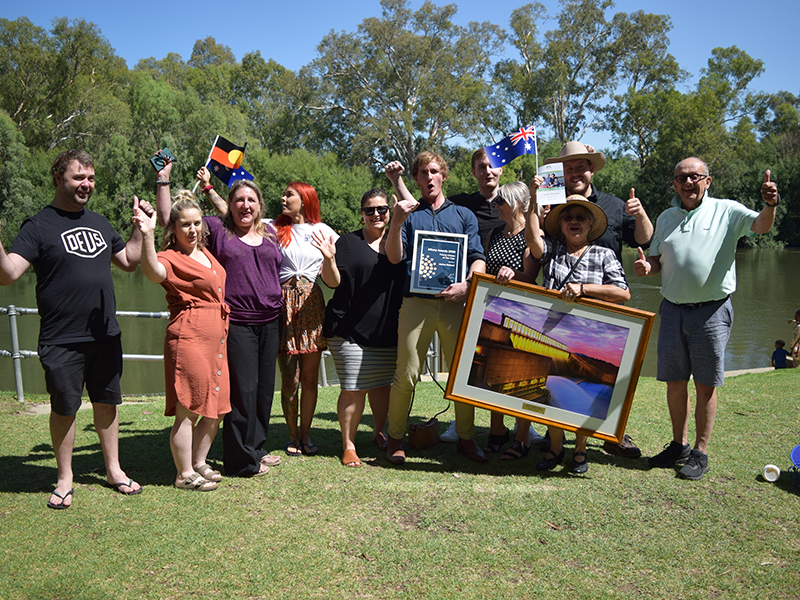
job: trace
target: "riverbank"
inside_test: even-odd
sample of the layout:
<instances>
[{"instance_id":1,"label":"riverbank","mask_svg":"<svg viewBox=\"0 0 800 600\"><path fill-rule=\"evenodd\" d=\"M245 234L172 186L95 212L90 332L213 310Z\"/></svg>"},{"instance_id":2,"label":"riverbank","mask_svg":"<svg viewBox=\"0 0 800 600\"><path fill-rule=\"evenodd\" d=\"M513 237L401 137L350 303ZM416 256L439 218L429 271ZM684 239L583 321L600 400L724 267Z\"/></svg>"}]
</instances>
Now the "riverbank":
<instances>
[{"instance_id":1,"label":"riverbank","mask_svg":"<svg viewBox=\"0 0 800 600\"><path fill-rule=\"evenodd\" d=\"M7 551L0 554L0 597L11 599L53 597L97 599L126 595L147 598L217 597L222 598L471 598L568 595L573 598L798 598L800 544L800 491L785 471L775 485L760 480L762 465L771 462L786 470L790 449L800 441L799 370L746 373L731 377L720 391L719 411L710 449L710 472L699 482L678 480L673 469L649 469L646 458L626 459L606 455L599 440L589 440L590 469L584 477L558 470L543 474L533 468L542 455L535 449L524 460L507 462L492 454L489 464L475 465L456 453L454 444L440 443L426 450L412 452L404 468L390 468L373 443L368 414L356 437L364 467L354 470L340 465L340 436L335 411L338 388L322 388L312 435L321 455L291 459L281 452L288 433L276 401L267 448L282 455L283 463L264 477L242 480L224 479L219 490L205 494L175 490L168 440L171 419L163 417L163 400L136 401L120 407L122 464L146 488L140 496L124 497L104 487L102 460L89 413L77 416L74 505L69 511L49 511L44 505L55 478L55 463L49 443L47 415L23 414L11 394L0 394L0 445L5 475L0 481L0 536ZM651 378L641 378L627 429L647 456L658 452L671 435L662 384ZM432 383L419 384L411 419L419 423L444 407L439 389ZM488 412L476 411L478 444L486 443ZM219 466L220 438L211 450L212 465ZM443 426L452 416L452 408L440 418Z\"/></svg>"}]
</instances>

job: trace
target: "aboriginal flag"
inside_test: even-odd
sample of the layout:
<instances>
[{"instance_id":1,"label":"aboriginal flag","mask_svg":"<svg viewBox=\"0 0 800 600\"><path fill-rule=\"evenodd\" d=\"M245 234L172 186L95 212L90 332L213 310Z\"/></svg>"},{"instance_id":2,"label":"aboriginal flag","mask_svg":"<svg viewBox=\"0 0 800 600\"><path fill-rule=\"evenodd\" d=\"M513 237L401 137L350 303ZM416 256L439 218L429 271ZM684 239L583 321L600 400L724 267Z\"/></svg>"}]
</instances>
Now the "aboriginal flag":
<instances>
[{"instance_id":1,"label":"aboriginal flag","mask_svg":"<svg viewBox=\"0 0 800 600\"><path fill-rule=\"evenodd\" d=\"M537 154L537 148L535 130L533 126L521 128L497 144L490 146L484 148L490 163L493 168L503 167L510 163L513 159L524 154Z\"/></svg>"},{"instance_id":2,"label":"aboriginal flag","mask_svg":"<svg viewBox=\"0 0 800 600\"><path fill-rule=\"evenodd\" d=\"M253 176L241 167L241 163L246 146L242 147L236 145L221 136L217 136L208 161L208 167L211 172L224 183L229 186L235 181L239 179L254 180Z\"/></svg>"}]
</instances>

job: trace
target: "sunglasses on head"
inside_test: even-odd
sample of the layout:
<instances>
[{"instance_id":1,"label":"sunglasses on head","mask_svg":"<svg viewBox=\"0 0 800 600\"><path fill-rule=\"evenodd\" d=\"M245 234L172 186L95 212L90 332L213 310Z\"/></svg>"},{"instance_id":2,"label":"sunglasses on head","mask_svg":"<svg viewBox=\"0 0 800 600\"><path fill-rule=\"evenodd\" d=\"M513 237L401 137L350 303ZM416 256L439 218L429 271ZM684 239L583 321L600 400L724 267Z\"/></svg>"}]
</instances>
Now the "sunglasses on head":
<instances>
[{"instance_id":1,"label":"sunglasses on head","mask_svg":"<svg viewBox=\"0 0 800 600\"><path fill-rule=\"evenodd\" d=\"M379 205L381 206L366 207L361 209L364 214L368 216L374 215L376 211L380 216L386 215L389 211L389 205Z\"/></svg>"}]
</instances>

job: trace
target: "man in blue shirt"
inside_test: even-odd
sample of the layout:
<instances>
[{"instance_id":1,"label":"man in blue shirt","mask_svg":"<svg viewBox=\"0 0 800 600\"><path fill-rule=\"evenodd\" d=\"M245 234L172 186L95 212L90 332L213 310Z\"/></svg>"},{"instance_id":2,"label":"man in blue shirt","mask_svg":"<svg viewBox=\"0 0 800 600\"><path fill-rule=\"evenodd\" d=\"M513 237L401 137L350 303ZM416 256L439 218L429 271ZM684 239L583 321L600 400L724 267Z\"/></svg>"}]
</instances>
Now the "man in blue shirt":
<instances>
[{"instance_id":1,"label":"man in blue shirt","mask_svg":"<svg viewBox=\"0 0 800 600\"><path fill-rule=\"evenodd\" d=\"M434 231L467 235L466 259L469 267L466 281L453 283L436 295L411 294L410 289L410 264L405 289L405 296L399 313L397 367L390 395L387 460L392 464L401 464L406 460L402 442L404 436L413 391L423 369L423 362L434 333L438 333L442 351L451 366L471 275L476 272L485 272L485 261L477 217L468 209L454 204L443 195L443 186L448 170L446 161L440 155L430 152L424 152L416 156L410 173L422 192L420 202L413 198L402 178L403 166L395 161L386 165L385 170L393 186L398 199L394 206L385 248L387 257L394 265L411 256L415 231ZM474 406L455 402L456 430L459 436L457 451L475 462L486 462L485 456L472 440L474 433Z\"/></svg>"},{"instance_id":2,"label":"man in blue shirt","mask_svg":"<svg viewBox=\"0 0 800 600\"><path fill-rule=\"evenodd\" d=\"M684 479L699 480L708 470L707 446L715 419L717 399L716 388L724 383L724 353L734 318L729 295L736 290L735 253L739 237L768 232L774 221L775 209L780 199L775 182L770 182L770 170L766 171L761 191L765 205L759 214L734 201L713 199L706 193L712 181L707 164L693 156L680 162L675 169L673 184L676 193L671 206L659 216L647 259L639 248L639 258L633 265L638 276L662 274L662 301L659 311L661 319L657 349L658 353L657 380L667 382L667 399L672 425L673 439L661 453L648 459L653 467L668 467L685 462L679 473ZM689 407L688 382L690 376L694 378L696 393L696 436L694 449L687 444Z\"/></svg>"}]
</instances>

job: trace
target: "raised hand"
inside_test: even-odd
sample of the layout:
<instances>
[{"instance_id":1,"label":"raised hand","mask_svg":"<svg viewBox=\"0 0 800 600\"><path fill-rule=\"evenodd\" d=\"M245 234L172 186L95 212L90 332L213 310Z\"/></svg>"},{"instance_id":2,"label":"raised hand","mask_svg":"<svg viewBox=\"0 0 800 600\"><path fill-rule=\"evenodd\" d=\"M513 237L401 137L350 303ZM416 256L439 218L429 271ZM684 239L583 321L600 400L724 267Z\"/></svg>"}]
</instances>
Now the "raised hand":
<instances>
[{"instance_id":1,"label":"raised hand","mask_svg":"<svg viewBox=\"0 0 800 600\"><path fill-rule=\"evenodd\" d=\"M385 167L385 173L392 183L394 185L396 182L402 175L404 171L404 167L402 165L399 161L390 161Z\"/></svg>"},{"instance_id":2,"label":"raised hand","mask_svg":"<svg viewBox=\"0 0 800 600\"><path fill-rule=\"evenodd\" d=\"M770 170L765 170L764 179L761 190L763 201L769 205L773 205L777 204L779 198L778 197L777 184L770 181L771 174Z\"/></svg>"},{"instance_id":3,"label":"raised hand","mask_svg":"<svg viewBox=\"0 0 800 600\"><path fill-rule=\"evenodd\" d=\"M207 167L203 166L196 172L196 176L197 180L201 183L204 188L210 185L211 174Z\"/></svg>"},{"instance_id":4,"label":"raised hand","mask_svg":"<svg viewBox=\"0 0 800 600\"><path fill-rule=\"evenodd\" d=\"M398 201L397 197L393 193L392 197L393 201L392 210L393 219L396 215L400 222L404 222L408 215L416 209L419 204L418 200L408 200Z\"/></svg>"},{"instance_id":5,"label":"raised hand","mask_svg":"<svg viewBox=\"0 0 800 600\"><path fill-rule=\"evenodd\" d=\"M311 245L320 250L324 258L329 260L335 257L336 251L335 242L332 235L327 239L322 232L315 230L312 234L312 238L310 241Z\"/></svg>"},{"instance_id":6,"label":"raised hand","mask_svg":"<svg viewBox=\"0 0 800 600\"><path fill-rule=\"evenodd\" d=\"M638 258L633 264L635 273L639 276L645 276L649 275L651 268L649 261L647 260L641 247L637 248L638 254Z\"/></svg>"},{"instance_id":7,"label":"raised hand","mask_svg":"<svg viewBox=\"0 0 800 600\"><path fill-rule=\"evenodd\" d=\"M132 221L142 233L144 235L154 232L156 224L156 217L155 212L150 204L145 201L141 201L134 195Z\"/></svg>"},{"instance_id":8,"label":"raised hand","mask_svg":"<svg viewBox=\"0 0 800 600\"><path fill-rule=\"evenodd\" d=\"M629 197L625 204L625 209L626 213L630 215L635 217L639 215L644 215L645 213L644 209L639 199L636 197L634 188L630 188Z\"/></svg>"}]
</instances>

